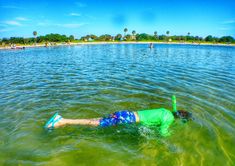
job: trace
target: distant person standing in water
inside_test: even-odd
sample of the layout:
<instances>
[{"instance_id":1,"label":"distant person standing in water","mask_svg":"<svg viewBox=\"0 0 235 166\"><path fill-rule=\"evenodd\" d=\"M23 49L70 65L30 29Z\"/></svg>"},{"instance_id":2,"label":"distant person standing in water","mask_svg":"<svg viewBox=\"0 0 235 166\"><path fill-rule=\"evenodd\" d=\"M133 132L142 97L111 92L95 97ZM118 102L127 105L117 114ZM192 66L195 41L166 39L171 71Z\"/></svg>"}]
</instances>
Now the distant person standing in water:
<instances>
[{"instance_id":1,"label":"distant person standing in water","mask_svg":"<svg viewBox=\"0 0 235 166\"><path fill-rule=\"evenodd\" d=\"M154 48L154 47L153 43L150 43L149 46L149 48Z\"/></svg>"},{"instance_id":2,"label":"distant person standing in water","mask_svg":"<svg viewBox=\"0 0 235 166\"><path fill-rule=\"evenodd\" d=\"M95 126L106 127L127 124L139 123L148 126L160 126L160 135L165 136L169 135L169 131L168 130L169 126L173 123L174 119L182 119L186 122L192 118L192 114L186 111L182 110L176 110L176 101L174 95L173 97L173 112L164 108L137 111L133 112L125 110L116 112L108 115L108 116L102 118L84 119L66 119L61 117L58 113L54 114L50 120L46 123L45 128L50 129L64 126L69 125L86 125Z\"/></svg>"}]
</instances>

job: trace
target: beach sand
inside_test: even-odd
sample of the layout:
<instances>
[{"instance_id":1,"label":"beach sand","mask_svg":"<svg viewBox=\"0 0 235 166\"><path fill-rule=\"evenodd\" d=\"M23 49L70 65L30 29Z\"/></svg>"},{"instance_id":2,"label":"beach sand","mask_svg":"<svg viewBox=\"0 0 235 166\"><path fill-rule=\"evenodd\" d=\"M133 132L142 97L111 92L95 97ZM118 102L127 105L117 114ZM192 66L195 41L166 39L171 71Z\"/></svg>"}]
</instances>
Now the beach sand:
<instances>
[{"instance_id":1,"label":"beach sand","mask_svg":"<svg viewBox=\"0 0 235 166\"><path fill-rule=\"evenodd\" d=\"M171 44L188 45L200 45L217 46L235 46L235 44L224 44L220 43L216 44L210 43L198 43L178 42L153 42L149 41L143 42L127 41L129 42L85 42L71 43L67 44L61 43L56 43L56 45L48 46L49 47L67 46L84 45L93 45L110 44L151 44L149 43L158 44ZM42 43L35 45L17 45L18 49L21 47L29 48L44 47L45 47L45 43L41 44ZM0 46L0 50L4 50L11 49L11 47L9 46L4 46L6 47Z\"/></svg>"}]
</instances>

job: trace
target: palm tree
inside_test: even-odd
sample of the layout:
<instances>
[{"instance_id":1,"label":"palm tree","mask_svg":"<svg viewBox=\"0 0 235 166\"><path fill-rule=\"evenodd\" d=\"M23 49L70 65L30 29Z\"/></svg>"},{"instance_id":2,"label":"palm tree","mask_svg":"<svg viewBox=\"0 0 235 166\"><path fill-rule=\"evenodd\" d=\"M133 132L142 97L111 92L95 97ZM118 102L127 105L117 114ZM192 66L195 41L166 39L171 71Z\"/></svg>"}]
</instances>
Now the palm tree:
<instances>
[{"instance_id":1,"label":"palm tree","mask_svg":"<svg viewBox=\"0 0 235 166\"><path fill-rule=\"evenodd\" d=\"M126 35L126 33L128 30L126 27L124 30L124 39Z\"/></svg>"},{"instance_id":2,"label":"palm tree","mask_svg":"<svg viewBox=\"0 0 235 166\"><path fill-rule=\"evenodd\" d=\"M154 35L156 39L157 37L157 31L154 31Z\"/></svg>"},{"instance_id":3,"label":"palm tree","mask_svg":"<svg viewBox=\"0 0 235 166\"><path fill-rule=\"evenodd\" d=\"M136 34L136 31L134 29L132 32L132 39L136 39L134 38Z\"/></svg>"},{"instance_id":4,"label":"palm tree","mask_svg":"<svg viewBox=\"0 0 235 166\"><path fill-rule=\"evenodd\" d=\"M166 31L166 33L168 37L167 42L169 41L169 37L170 31Z\"/></svg>"},{"instance_id":5,"label":"palm tree","mask_svg":"<svg viewBox=\"0 0 235 166\"><path fill-rule=\"evenodd\" d=\"M166 33L169 37L170 32L171 31L166 31Z\"/></svg>"},{"instance_id":6,"label":"palm tree","mask_svg":"<svg viewBox=\"0 0 235 166\"><path fill-rule=\"evenodd\" d=\"M132 35L135 35L136 33L136 31L134 29L132 32Z\"/></svg>"},{"instance_id":7,"label":"palm tree","mask_svg":"<svg viewBox=\"0 0 235 166\"><path fill-rule=\"evenodd\" d=\"M188 40L190 40L190 32L187 33L188 36L185 38Z\"/></svg>"},{"instance_id":8,"label":"palm tree","mask_svg":"<svg viewBox=\"0 0 235 166\"><path fill-rule=\"evenodd\" d=\"M36 44L37 31L33 31L33 33L35 40L35 46Z\"/></svg>"}]
</instances>

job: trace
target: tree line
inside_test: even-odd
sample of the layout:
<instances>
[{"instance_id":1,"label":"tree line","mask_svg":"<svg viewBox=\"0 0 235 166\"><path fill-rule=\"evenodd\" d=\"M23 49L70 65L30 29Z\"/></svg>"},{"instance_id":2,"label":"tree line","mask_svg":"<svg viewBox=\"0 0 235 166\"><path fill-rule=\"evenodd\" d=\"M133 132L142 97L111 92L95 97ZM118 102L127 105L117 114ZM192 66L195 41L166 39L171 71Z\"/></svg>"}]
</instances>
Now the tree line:
<instances>
[{"instance_id":1,"label":"tree line","mask_svg":"<svg viewBox=\"0 0 235 166\"><path fill-rule=\"evenodd\" d=\"M171 41L182 42L204 42L223 43L235 43L235 39L231 36L216 37L211 35L209 35L204 38L199 36L192 36L190 32L187 33L187 35L176 35L170 36L170 31L166 31L166 34L158 35L158 32L156 31L151 35L152 34L142 33L136 33L136 31L134 30L130 33L132 34L127 34L128 30L127 28L124 29L124 33L123 35L121 34L120 33L115 36L112 36L108 34L103 35L99 36L93 35L87 35L80 38L81 41L160 41L167 42Z\"/></svg>"},{"instance_id":2,"label":"tree line","mask_svg":"<svg viewBox=\"0 0 235 166\"><path fill-rule=\"evenodd\" d=\"M235 43L235 39L231 36L215 37L211 35L206 36L205 38L197 36L192 36L189 31L186 36L180 35L170 35L170 31L166 31L166 34L158 35L157 31L156 31L151 35L152 34L142 33L138 33L134 30L129 34L127 33L129 29L125 28L123 32L125 33L123 35L120 33L114 36L110 35L111 34L106 34L98 36L94 35L94 34L83 36L79 39L75 39L73 35L68 36L64 35L56 34L51 33L44 36L37 36L37 32L36 31L32 32L34 37L26 38L20 37L16 37L4 38L0 39L0 43L1 45L8 44L26 44L26 45L35 43L56 42L80 42L85 41L83 42L92 41L149 41L170 42L197 42L224 43Z\"/></svg>"},{"instance_id":3,"label":"tree line","mask_svg":"<svg viewBox=\"0 0 235 166\"><path fill-rule=\"evenodd\" d=\"M44 36L37 36L37 32L35 30L33 33L34 37L27 38L19 37L13 37L0 39L0 43L3 44L31 44L35 43L52 42L65 42L74 41L75 39L73 35L68 36L64 35L56 34L48 34Z\"/></svg>"}]
</instances>

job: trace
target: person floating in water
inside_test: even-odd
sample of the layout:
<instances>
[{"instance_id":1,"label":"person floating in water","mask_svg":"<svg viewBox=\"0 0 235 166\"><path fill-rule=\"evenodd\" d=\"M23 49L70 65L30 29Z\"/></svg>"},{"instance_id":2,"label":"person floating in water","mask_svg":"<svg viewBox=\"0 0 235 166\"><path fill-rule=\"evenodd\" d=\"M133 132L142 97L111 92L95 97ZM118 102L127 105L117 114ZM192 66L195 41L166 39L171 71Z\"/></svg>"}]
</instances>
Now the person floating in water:
<instances>
[{"instance_id":1,"label":"person floating in water","mask_svg":"<svg viewBox=\"0 0 235 166\"><path fill-rule=\"evenodd\" d=\"M51 119L46 123L45 128L50 129L59 127L67 125L86 125L95 126L106 127L119 125L124 124L128 124L139 123L148 126L160 126L160 135L165 136L169 135L168 129L175 119L184 119L182 120L187 121L192 118L192 114L186 111L182 110L176 110L176 100L174 96L173 97L173 112L164 108L154 109L148 110L144 110L133 112L125 110L116 112L108 115L108 116L102 118L86 119L68 119L62 118L62 116L57 113L53 115Z\"/></svg>"}]
</instances>

